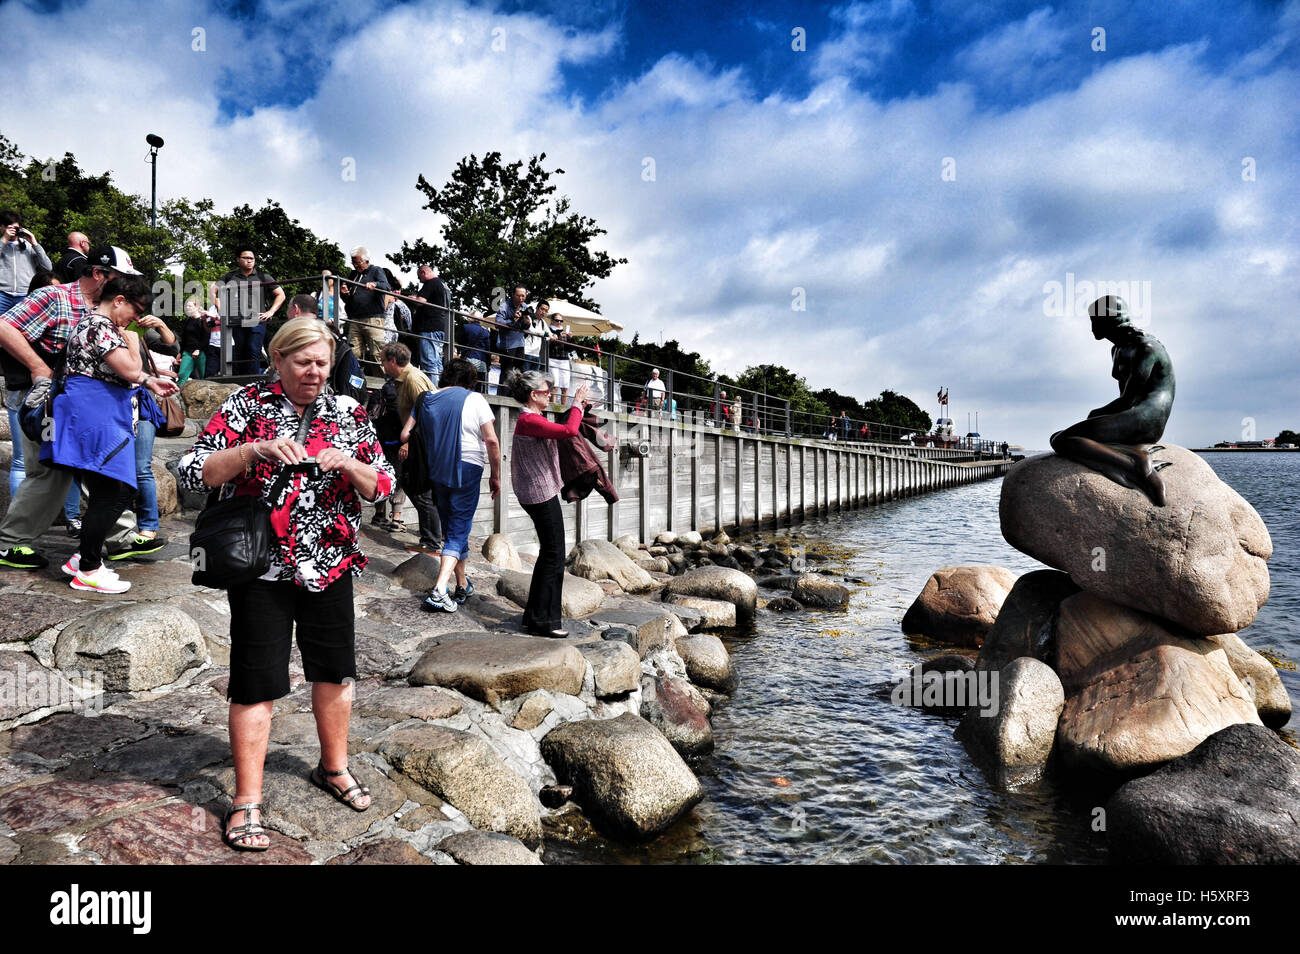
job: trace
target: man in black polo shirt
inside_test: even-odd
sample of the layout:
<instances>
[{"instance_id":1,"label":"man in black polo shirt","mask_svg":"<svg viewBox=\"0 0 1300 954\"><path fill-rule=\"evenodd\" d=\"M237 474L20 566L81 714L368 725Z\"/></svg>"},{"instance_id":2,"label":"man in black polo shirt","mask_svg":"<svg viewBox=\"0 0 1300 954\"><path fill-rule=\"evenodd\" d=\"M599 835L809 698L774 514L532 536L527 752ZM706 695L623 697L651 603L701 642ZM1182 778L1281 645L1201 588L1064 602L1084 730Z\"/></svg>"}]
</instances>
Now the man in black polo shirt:
<instances>
[{"instance_id":1,"label":"man in black polo shirt","mask_svg":"<svg viewBox=\"0 0 1300 954\"><path fill-rule=\"evenodd\" d=\"M368 250L363 246L352 250L353 273L348 277L361 285L344 284L340 291L346 304L349 342L358 358L367 357L376 368L382 365L382 349L384 345L384 305L382 292L391 290L386 277L380 268L370 263Z\"/></svg>"},{"instance_id":2,"label":"man in black polo shirt","mask_svg":"<svg viewBox=\"0 0 1300 954\"><path fill-rule=\"evenodd\" d=\"M434 381L438 379L443 366L442 353L445 337L450 300L449 291L445 283L441 280L435 267L427 264L418 268L417 275L421 283L418 298L424 303L416 309L413 318L413 330L419 337L417 363L420 369Z\"/></svg>"},{"instance_id":3,"label":"man in black polo shirt","mask_svg":"<svg viewBox=\"0 0 1300 954\"><path fill-rule=\"evenodd\" d=\"M233 375L259 375L262 371L260 360L267 325L285 299L285 293L270 275L255 268L256 258L252 250L246 249L239 252L238 267L224 274L217 283L218 297L217 305L223 320L230 329L234 340ZM270 295L271 306L263 311L262 304Z\"/></svg>"},{"instance_id":4,"label":"man in black polo shirt","mask_svg":"<svg viewBox=\"0 0 1300 954\"><path fill-rule=\"evenodd\" d=\"M79 232L70 232L67 237L69 247L65 249L61 256L54 266L54 272L60 283L66 284L80 279L82 269L87 260L87 254L90 249L90 243L87 236Z\"/></svg>"}]
</instances>

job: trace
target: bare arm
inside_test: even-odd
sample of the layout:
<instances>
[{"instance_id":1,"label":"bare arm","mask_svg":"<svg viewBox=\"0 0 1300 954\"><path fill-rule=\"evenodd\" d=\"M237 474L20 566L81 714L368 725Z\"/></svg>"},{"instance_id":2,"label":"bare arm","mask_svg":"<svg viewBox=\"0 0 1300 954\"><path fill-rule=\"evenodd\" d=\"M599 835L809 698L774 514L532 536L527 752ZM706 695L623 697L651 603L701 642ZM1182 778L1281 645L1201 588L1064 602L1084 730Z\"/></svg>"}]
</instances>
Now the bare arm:
<instances>
[{"instance_id":1,"label":"bare arm","mask_svg":"<svg viewBox=\"0 0 1300 954\"><path fill-rule=\"evenodd\" d=\"M493 422L489 421L481 426L480 433L484 443L490 467L490 478L489 483L492 499L496 498L500 491L500 447Z\"/></svg>"},{"instance_id":2,"label":"bare arm","mask_svg":"<svg viewBox=\"0 0 1300 954\"><path fill-rule=\"evenodd\" d=\"M123 380L134 383L141 383L141 377L143 366L139 353L139 339L135 332L123 330L122 335L126 343L126 348L115 348L104 356L104 362Z\"/></svg>"}]
</instances>

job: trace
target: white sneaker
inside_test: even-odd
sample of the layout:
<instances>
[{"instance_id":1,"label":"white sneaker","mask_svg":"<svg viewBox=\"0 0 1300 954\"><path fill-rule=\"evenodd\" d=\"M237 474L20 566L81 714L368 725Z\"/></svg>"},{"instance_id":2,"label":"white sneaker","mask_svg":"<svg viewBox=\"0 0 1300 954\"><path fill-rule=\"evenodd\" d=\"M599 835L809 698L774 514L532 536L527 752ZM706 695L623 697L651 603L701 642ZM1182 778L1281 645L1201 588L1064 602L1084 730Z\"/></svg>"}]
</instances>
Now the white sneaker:
<instances>
[{"instance_id":1,"label":"white sneaker","mask_svg":"<svg viewBox=\"0 0 1300 954\"><path fill-rule=\"evenodd\" d=\"M70 583L71 588L79 590L116 594L124 593L130 589L131 584L120 579L113 571L103 566L89 573L78 570Z\"/></svg>"},{"instance_id":2,"label":"white sneaker","mask_svg":"<svg viewBox=\"0 0 1300 954\"><path fill-rule=\"evenodd\" d=\"M80 568L80 557L79 553L74 553L62 566L62 572L71 577L75 577Z\"/></svg>"}]
</instances>

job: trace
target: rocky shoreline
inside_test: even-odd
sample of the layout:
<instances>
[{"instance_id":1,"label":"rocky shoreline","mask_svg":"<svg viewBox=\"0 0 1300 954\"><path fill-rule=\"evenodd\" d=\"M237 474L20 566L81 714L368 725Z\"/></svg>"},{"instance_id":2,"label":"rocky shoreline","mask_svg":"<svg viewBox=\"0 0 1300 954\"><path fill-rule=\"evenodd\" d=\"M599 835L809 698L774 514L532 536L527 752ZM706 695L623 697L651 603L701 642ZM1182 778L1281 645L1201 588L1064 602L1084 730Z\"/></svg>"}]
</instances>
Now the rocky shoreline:
<instances>
[{"instance_id":1,"label":"rocky shoreline","mask_svg":"<svg viewBox=\"0 0 1300 954\"><path fill-rule=\"evenodd\" d=\"M572 550L563 592L568 640L539 639L518 633L532 563L499 535L472 541L484 556L469 563L476 591L457 614L424 613L419 604L437 569L434 557L404 550L415 538L364 527L362 545L371 563L356 585L358 670L350 738L351 760L375 795L371 810L356 814L313 789L306 777L315 763L315 729L296 647L291 662L292 693L275 704L263 797L273 847L265 855L235 854L219 842L220 818L234 791L224 701L229 620L224 593L192 586L185 544L192 523L182 510L164 518L163 531L174 541L153 560L119 568L133 586L129 599L71 592L57 567L76 542L52 529L39 543L53 561L47 571L0 571L0 692L0 863L417 863L541 863L547 840L581 841L598 835L627 845L655 837L691 810L703 794L690 762L712 750L711 705L738 687L727 649L715 633L749 625L760 602L752 571L814 606L842 605L849 591L819 575L791 571L804 556L786 546L757 548L695 533L664 534L644 548L633 539L580 541Z\"/></svg>"}]
</instances>

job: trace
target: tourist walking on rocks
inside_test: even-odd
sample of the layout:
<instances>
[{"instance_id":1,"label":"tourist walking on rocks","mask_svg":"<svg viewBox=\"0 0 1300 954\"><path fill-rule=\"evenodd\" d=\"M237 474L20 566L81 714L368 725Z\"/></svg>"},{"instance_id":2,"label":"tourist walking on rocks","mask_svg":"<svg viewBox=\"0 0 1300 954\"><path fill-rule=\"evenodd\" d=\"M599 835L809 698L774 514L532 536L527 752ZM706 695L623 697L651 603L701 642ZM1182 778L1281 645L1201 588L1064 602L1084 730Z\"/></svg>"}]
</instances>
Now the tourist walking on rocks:
<instances>
[{"instance_id":1,"label":"tourist walking on rocks","mask_svg":"<svg viewBox=\"0 0 1300 954\"><path fill-rule=\"evenodd\" d=\"M104 285L114 276L126 275L139 276L125 251L113 245L94 248L79 282L40 288L6 313L0 323L0 344L15 360L25 375L20 379L7 377L7 387L19 389L18 404L40 408L50 394L56 369L63 369L67 343L73 330L98 302ZM45 466L41 461L42 441L21 433L26 474L0 524L0 565L24 569L41 569L50 562L34 550L33 542L49 528L67 498L74 479L71 469ZM150 541L136 534L134 512L124 511L108 543L110 560L150 554L162 549L167 542L160 537ZM151 381L148 386L158 394L161 382Z\"/></svg>"},{"instance_id":2,"label":"tourist walking on rocks","mask_svg":"<svg viewBox=\"0 0 1300 954\"><path fill-rule=\"evenodd\" d=\"M322 754L310 781L358 812L370 807L369 791L348 770L347 738L352 696L347 681L356 678L353 581L367 563L357 544L362 499L381 500L391 493L395 480L366 412L354 399L325 391L335 340L328 326L314 318L294 318L279 330L269 346L278 381L250 384L228 398L178 466L181 485L193 490L227 487L227 495L266 495L271 488L272 569L263 577L228 591L231 616L229 723L236 778L234 803L225 820L224 842L236 850L264 851L270 843L260 823L263 771L274 701L288 694L291 643L295 626L306 679L312 683L312 707Z\"/></svg>"},{"instance_id":3,"label":"tourist walking on rocks","mask_svg":"<svg viewBox=\"0 0 1300 954\"><path fill-rule=\"evenodd\" d=\"M438 382L440 390L422 393L399 438L405 446L417 425L426 452L427 470L441 520L443 543L439 573L423 607L429 611L454 612L475 591L465 572L469 550L468 541L479 498L483 466L490 466L489 489L494 500L500 489L500 452L492 411L485 398L475 390L479 378L475 369L466 359L455 359L448 364ZM453 572L458 583L453 593L447 591Z\"/></svg>"},{"instance_id":4,"label":"tourist walking on rocks","mask_svg":"<svg viewBox=\"0 0 1300 954\"><path fill-rule=\"evenodd\" d=\"M53 439L42 446L42 463L75 469L90 498L83 517L80 548L62 567L74 589L116 594L128 591L131 585L103 564L103 547L109 531L134 498L137 485L136 457L133 451L140 416L135 387L148 381L160 396L177 391L174 382L149 375L141 358L139 337L127 327L147 313L152 298L147 281L142 276L116 276L105 285L95 309L74 327L67 344L64 391L53 402Z\"/></svg>"},{"instance_id":5,"label":"tourist walking on rocks","mask_svg":"<svg viewBox=\"0 0 1300 954\"><path fill-rule=\"evenodd\" d=\"M509 375L502 383L508 393L524 407L515 425L512 449L512 485L516 496L532 520L539 540L539 553L535 564L523 618L524 631L536 636L563 638L569 634L562 627L562 588L566 553L562 509L558 498L562 484L557 441L577 434L583 417L582 403L588 394L586 384L578 388L563 423L551 422L543 416L551 401L552 385L546 376L533 370Z\"/></svg>"}]
</instances>

